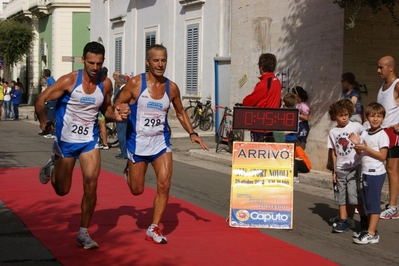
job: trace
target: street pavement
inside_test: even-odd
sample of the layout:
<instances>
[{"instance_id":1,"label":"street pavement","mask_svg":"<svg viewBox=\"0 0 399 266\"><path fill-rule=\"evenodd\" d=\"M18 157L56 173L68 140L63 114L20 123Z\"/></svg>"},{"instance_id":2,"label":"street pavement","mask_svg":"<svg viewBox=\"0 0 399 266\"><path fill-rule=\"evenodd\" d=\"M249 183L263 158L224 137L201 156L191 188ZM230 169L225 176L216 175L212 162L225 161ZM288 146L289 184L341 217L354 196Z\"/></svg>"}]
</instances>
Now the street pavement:
<instances>
[{"instance_id":1,"label":"street pavement","mask_svg":"<svg viewBox=\"0 0 399 266\"><path fill-rule=\"evenodd\" d=\"M50 252L35 238L16 215L3 204L0 199L0 265L60 265ZM225 151L215 152L215 143L211 141L214 136L214 131L205 132L198 130L198 134L206 139L211 151L204 151L197 148L197 145L184 141L193 147L188 150L188 153L174 152L187 147L181 147L182 143L181 138L187 138L188 134L184 131L176 119L170 119L172 131L172 138L177 140L173 142L174 159L189 164L198 164L198 161L204 162L207 161L203 167L214 167L215 171L221 170L228 171L231 165L231 154ZM331 174L328 172L311 170L311 172L306 174L300 174L300 184L294 186L294 189L298 189L295 186L307 185L312 187L331 190L332 186L331 179ZM0 121L0 130L9 123L27 123L39 124L34 119L33 106L21 106L20 111L21 121L16 122ZM1 163L0 167L23 167L11 161L8 163ZM385 199L388 194L388 187L387 182L384 186L382 199ZM333 193L327 193L330 197Z\"/></svg>"}]
</instances>

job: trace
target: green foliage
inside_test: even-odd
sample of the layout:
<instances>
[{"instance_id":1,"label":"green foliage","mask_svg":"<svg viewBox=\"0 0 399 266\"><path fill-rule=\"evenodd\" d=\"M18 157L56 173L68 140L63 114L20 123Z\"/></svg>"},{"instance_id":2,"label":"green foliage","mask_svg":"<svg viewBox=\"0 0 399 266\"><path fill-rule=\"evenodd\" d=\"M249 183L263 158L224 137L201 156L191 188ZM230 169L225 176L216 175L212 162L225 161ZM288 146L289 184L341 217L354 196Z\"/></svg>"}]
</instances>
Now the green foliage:
<instances>
[{"instance_id":1,"label":"green foliage","mask_svg":"<svg viewBox=\"0 0 399 266\"><path fill-rule=\"evenodd\" d=\"M333 3L338 5L342 8L349 8L352 12L352 16L351 14L349 18L350 22L346 24L348 28L354 28L355 24L355 20L357 15L361 8L366 7L372 8L371 9L374 14L385 8L388 10L395 24L399 27L399 19L398 14L395 13L395 4L399 4L399 0L334 0Z\"/></svg>"},{"instance_id":2,"label":"green foliage","mask_svg":"<svg viewBox=\"0 0 399 266\"><path fill-rule=\"evenodd\" d=\"M22 59L27 54L30 52L33 46L34 34L32 27L26 23L15 20L2 20L0 23L0 54L5 60L8 65L13 65Z\"/></svg>"}]
</instances>

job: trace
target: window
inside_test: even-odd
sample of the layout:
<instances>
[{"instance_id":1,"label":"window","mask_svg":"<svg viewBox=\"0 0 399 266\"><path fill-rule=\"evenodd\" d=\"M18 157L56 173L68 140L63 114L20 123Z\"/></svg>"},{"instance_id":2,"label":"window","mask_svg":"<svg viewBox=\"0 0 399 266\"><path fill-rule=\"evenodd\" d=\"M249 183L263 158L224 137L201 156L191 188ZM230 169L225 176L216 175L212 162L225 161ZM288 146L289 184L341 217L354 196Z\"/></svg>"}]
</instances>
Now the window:
<instances>
[{"instance_id":1,"label":"window","mask_svg":"<svg viewBox=\"0 0 399 266\"><path fill-rule=\"evenodd\" d=\"M199 24L195 24L187 26L187 42L186 65L186 93L192 95L198 95L198 68L199 62L198 64L199 42Z\"/></svg>"},{"instance_id":2,"label":"window","mask_svg":"<svg viewBox=\"0 0 399 266\"><path fill-rule=\"evenodd\" d=\"M115 71L120 71L118 72L122 73L122 37L119 37L115 39Z\"/></svg>"},{"instance_id":3,"label":"window","mask_svg":"<svg viewBox=\"0 0 399 266\"><path fill-rule=\"evenodd\" d=\"M156 44L156 32L154 31L152 32L146 32L145 40L146 44L145 42L145 49L146 47L145 51L147 52L149 47L152 45ZM147 65L145 67L147 73L149 70L149 69Z\"/></svg>"}]
</instances>

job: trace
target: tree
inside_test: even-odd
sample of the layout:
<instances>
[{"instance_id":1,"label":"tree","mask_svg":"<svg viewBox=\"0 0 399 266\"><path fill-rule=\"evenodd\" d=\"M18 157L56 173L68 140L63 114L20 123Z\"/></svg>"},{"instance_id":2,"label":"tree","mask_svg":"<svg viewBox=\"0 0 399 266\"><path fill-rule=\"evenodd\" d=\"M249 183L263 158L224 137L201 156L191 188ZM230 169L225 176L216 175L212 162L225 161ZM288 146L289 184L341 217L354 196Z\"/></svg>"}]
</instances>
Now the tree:
<instances>
[{"instance_id":1,"label":"tree","mask_svg":"<svg viewBox=\"0 0 399 266\"><path fill-rule=\"evenodd\" d=\"M13 65L22 60L25 56L29 54L33 46L33 41L35 37L33 29L30 25L25 22L22 22L12 19L8 20L0 20L0 54L3 59L4 67L4 78L10 81L11 77L10 69Z\"/></svg>"},{"instance_id":2,"label":"tree","mask_svg":"<svg viewBox=\"0 0 399 266\"><path fill-rule=\"evenodd\" d=\"M348 28L355 28L355 20L358 13L362 8L367 7L371 8L373 13L376 13L384 8L388 9L389 12L395 24L399 27L399 17L395 10L395 4L399 4L399 0L334 0L333 3L337 4L342 8L349 8L352 12L349 18L350 22L346 24Z\"/></svg>"}]
</instances>

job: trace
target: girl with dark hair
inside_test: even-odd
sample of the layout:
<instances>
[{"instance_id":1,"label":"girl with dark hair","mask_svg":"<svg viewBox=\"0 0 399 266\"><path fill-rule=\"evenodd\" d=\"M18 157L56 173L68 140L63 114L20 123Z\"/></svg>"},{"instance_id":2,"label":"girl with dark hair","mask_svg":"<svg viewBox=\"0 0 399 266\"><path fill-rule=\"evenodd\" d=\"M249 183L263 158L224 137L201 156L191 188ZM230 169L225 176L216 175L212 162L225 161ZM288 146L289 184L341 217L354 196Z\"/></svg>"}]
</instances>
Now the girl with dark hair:
<instances>
[{"instance_id":1,"label":"girl with dark hair","mask_svg":"<svg viewBox=\"0 0 399 266\"><path fill-rule=\"evenodd\" d=\"M296 107L299 111L299 125L297 135L297 139L299 143L303 150L305 150L307 141L307 138L310 130L308 121L309 117L310 107L308 103L307 102L308 98L308 94L307 93L302 87L298 86L295 87L291 89L292 93L296 96L296 104L295 109Z\"/></svg>"},{"instance_id":2,"label":"girl with dark hair","mask_svg":"<svg viewBox=\"0 0 399 266\"><path fill-rule=\"evenodd\" d=\"M354 74L350 72L347 72L342 74L341 78L342 88L341 99L344 98L351 100L354 106L354 112L352 116L350 118L351 121L356 122L362 123L362 116L361 114L362 110L361 97L359 89L359 84L356 82Z\"/></svg>"}]
</instances>

